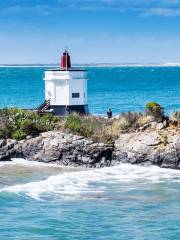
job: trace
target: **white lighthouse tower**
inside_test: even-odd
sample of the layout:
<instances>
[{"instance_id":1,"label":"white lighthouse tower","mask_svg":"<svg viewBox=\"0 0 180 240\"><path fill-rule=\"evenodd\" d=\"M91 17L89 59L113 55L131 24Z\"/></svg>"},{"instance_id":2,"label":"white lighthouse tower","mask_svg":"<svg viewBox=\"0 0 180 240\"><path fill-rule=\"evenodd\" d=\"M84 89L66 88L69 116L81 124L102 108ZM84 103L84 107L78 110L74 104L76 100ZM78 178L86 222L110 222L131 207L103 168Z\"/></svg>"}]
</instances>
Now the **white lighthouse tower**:
<instances>
[{"instance_id":1,"label":"white lighthouse tower","mask_svg":"<svg viewBox=\"0 0 180 240\"><path fill-rule=\"evenodd\" d=\"M61 58L61 65L59 69L46 70L44 79L45 83L45 105L41 108L44 110L48 110L53 112L57 115L66 115L72 112L76 112L82 114L88 114L87 95L87 71L82 69L75 68L71 68L71 62L70 57L66 49Z\"/></svg>"}]
</instances>

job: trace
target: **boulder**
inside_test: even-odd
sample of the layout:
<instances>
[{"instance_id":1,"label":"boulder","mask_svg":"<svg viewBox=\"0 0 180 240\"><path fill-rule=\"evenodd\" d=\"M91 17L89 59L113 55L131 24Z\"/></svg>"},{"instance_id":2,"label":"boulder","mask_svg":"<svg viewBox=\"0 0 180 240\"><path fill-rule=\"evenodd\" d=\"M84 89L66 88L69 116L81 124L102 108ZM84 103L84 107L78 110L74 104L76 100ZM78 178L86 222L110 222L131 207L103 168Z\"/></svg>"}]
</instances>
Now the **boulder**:
<instances>
[{"instance_id":1,"label":"boulder","mask_svg":"<svg viewBox=\"0 0 180 240\"><path fill-rule=\"evenodd\" d=\"M158 122L154 121L152 122L151 123L151 128L156 129L156 128L158 124Z\"/></svg>"},{"instance_id":2,"label":"boulder","mask_svg":"<svg viewBox=\"0 0 180 240\"><path fill-rule=\"evenodd\" d=\"M163 123L158 123L156 127L156 130L161 130L165 127Z\"/></svg>"},{"instance_id":3,"label":"boulder","mask_svg":"<svg viewBox=\"0 0 180 240\"><path fill-rule=\"evenodd\" d=\"M16 140L6 139L8 140L3 140L1 141L0 152L0 161L7 161L11 160L11 158L15 152L14 146L18 143L17 142Z\"/></svg>"}]
</instances>

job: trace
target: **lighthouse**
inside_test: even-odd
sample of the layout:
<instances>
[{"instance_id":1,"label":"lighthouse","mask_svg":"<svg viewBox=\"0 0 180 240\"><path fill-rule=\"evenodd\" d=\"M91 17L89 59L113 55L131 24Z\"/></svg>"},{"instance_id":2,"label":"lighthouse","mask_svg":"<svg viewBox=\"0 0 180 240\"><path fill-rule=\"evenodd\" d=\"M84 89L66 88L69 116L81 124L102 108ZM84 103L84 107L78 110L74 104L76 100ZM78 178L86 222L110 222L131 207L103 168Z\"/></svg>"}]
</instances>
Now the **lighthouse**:
<instances>
[{"instance_id":1,"label":"lighthouse","mask_svg":"<svg viewBox=\"0 0 180 240\"><path fill-rule=\"evenodd\" d=\"M71 67L71 59L69 54L66 49L61 57L60 64L60 68L56 69L46 70L44 75L45 87L45 105L41 108L45 111L51 111L57 115L67 115L72 112L76 112L80 114L88 114L87 93L87 70L76 68Z\"/></svg>"}]
</instances>

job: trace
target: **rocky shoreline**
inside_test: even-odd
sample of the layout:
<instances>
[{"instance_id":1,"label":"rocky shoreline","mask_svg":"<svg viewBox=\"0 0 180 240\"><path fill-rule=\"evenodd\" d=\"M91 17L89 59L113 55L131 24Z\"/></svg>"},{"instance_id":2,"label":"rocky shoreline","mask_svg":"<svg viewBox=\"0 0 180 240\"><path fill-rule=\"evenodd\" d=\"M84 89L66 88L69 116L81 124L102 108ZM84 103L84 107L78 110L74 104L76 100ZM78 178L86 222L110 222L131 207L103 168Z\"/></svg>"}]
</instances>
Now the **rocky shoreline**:
<instances>
[{"instance_id":1,"label":"rocky shoreline","mask_svg":"<svg viewBox=\"0 0 180 240\"><path fill-rule=\"evenodd\" d=\"M26 140L18 141L10 139L4 140L6 139L0 140L0 161L9 161L13 158L23 158L30 160L48 163L54 163L66 166L80 166L90 168L97 168L117 165L121 163L126 163L143 165L147 166L154 165L165 168L180 169L180 133L175 129L168 130L167 128L159 131L157 129L149 131L129 133L120 134L120 135L113 145L102 143L95 143L91 140L81 136L65 133L58 131L51 131L43 133L36 137L32 138L29 136Z\"/></svg>"}]
</instances>

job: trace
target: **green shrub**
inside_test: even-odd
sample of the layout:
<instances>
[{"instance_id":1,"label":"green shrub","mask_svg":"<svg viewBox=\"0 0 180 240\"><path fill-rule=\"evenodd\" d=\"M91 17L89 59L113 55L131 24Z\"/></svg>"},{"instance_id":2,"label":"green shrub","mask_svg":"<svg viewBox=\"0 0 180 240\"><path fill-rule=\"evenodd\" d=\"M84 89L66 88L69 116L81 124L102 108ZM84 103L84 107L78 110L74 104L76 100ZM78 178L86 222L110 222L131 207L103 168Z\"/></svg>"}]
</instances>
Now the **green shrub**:
<instances>
[{"instance_id":1,"label":"green shrub","mask_svg":"<svg viewBox=\"0 0 180 240\"><path fill-rule=\"evenodd\" d=\"M74 113L70 114L69 114L66 119L65 124L65 128L69 129L70 130L74 133L80 133L81 131L81 119L79 115Z\"/></svg>"},{"instance_id":2,"label":"green shrub","mask_svg":"<svg viewBox=\"0 0 180 240\"><path fill-rule=\"evenodd\" d=\"M9 127L6 127L2 129L0 129L0 139L7 138L11 138L13 130L8 126Z\"/></svg>"},{"instance_id":3,"label":"green shrub","mask_svg":"<svg viewBox=\"0 0 180 240\"><path fill-rule=\"evenodd\" d=\"M81 130L80 132L86 137L92 137L94 135L98 135L100 136L103 130L103 128L105 124L102 119L91 116L83 116L85 117L81 117Z\"/></svg>"},{"instance_id":4,"label":"green shrub","mask_svg":"<svg viewBox=\"0 0 180 240\"><path fill-rule=\"evenodd\" d=\"M35 125L32 119L23 119L19 124L21 129L28 134L34 135L33 134L35 129Z\"/></svg>"},{"instance_id":5,"label":"green shrub","mask_svg":"<svg viewBox=\"0 0 180 240\"><path fill-rule=\"evenodd\" d=\"M164 116L164 111L162 107L160 106L161 105L155 102L150 102L148 103L147 103L145 107L147 115L153 116L155 121L161 122L163 120Z\"/></svg>"},{"instance_id":6,"label":"green shrub","mask_svg":"<svg viewBox=\"0 0 180 240\"><path fill-rule=\"evenodd\" d=\"M141 115L142 117L142 114L138 113L133 113L129 112L127 113L123 113L118 119L114 119L108 120L104 118L92 116L81 116L77 114L71 114L65 118L64 119L64 129L66 129L73 133L79 134L86 137L90 138L94 141L96 142L100 142L113 143L114 141L119 135L122 130L125 131L133 130L137 129L138 125L138 120Z\"/></svg>"},{"instance_id":7,"label":"green shrub","mask_svg":"<svg viewBox=\"0 0 180 240\"><path fill-rule=\"evenodd\" d=\"M50 131L54 129L56 125L56 121L57 123L56 119L49 117L51 116L45 115L43 116L37 121L35 125L35 130L36 128L37 132L43 132Z\"/></svg>"},{"instance_id":8,"label":"green shrub","mask_svg":"<svg viewBox=\"0 0 180 240\"><path fill-rule=\"evenodd\" d=\"M15 131L12 135L12 138L17 140L21 140L25 139L27 135L24 131L20 130Z\"/></svg>"},{"instance_id":9,"label":"green shrub","mask_svg":"<svg viewBox=\"0 0 180 240\"><path fill-rule=\"evenodd\" d=\"M23 110L15 108L10 108L12 109L6 109L0 110L0 121L1 121L0 126L0 137L3 138L8 138L23 139L25 135L37 135L41 132L44 132L49 131L55 129L56 125L56 124L59 120L59 118L50 114L47 114L43 116L39 116L36 112L29 111L27 110ZM1 120L2 118L3 120L2 122Z\"/></svg>"},{"instance_id":10,"label":"green shrub","mask_svg":"<svg viewBox=\"0 0 180 240\"><path fill-rule=\"evenodd\" d=\"M107 124L105 119L103 118L92 116L81 116L77 114L73 113L64 118L64 121L63 128L68 130L73 133L82 135L82 136L90 138L94 141L97 142L103 141L107 142L107 139L109 139L109 133L107 130Z\"/></svg>"}]
</instances>

